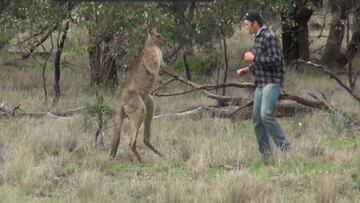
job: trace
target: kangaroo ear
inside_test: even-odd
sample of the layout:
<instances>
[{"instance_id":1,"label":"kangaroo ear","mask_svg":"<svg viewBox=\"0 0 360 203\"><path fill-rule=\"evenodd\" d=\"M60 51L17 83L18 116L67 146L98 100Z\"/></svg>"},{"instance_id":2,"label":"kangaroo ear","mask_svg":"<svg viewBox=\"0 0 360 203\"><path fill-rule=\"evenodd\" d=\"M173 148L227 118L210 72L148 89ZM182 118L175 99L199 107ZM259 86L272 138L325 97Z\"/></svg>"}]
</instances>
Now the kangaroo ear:
<instances>
[{"instance_id":1,"label":"kangaroo ear","mask_svg":"<svg viewBox=\"0 0 360 203\"><path fill-rule=\"evenodd\" d=\"M154 34L156 32L156 28L153 26L149 26L148 31L149 34Z\"/></svg>"},{"instance_id":2,"label":"kangaroo ear","mask_svg":"<svg viewBox=\"0 0 360 203\"><path fill-rule=\"evenodd\" d=\"M153 34L154 32L154 27L153 26L149 26L148 28L148 32L149 34Z\"/></svg>"}]
</instances>

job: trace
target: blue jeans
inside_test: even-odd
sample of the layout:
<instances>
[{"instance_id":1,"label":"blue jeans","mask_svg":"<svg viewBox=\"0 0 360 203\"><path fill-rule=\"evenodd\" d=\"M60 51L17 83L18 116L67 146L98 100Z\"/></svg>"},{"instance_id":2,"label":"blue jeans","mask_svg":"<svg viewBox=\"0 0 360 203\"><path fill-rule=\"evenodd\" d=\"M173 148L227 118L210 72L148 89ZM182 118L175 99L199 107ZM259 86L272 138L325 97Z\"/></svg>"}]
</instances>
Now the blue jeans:
<instances>
[{"instance_id":1,"label":"blue jeans","mask_svg":"<svg viewBox=\"0 0 360 203\"><path fill-rule=\"evenodd\" d=\"M261 87L257 87L255 91L254 99L253 112L253 122L256 136L260 151L262 155L267 156L271 154L271 147L269 137L271 136L276 146L283 151L287 151L290 147L290 143L288 142L286 137L278 123L275 118L274 111L275 111L281 89L280 84L271 83Z\"/></svg>"}]
</instances>

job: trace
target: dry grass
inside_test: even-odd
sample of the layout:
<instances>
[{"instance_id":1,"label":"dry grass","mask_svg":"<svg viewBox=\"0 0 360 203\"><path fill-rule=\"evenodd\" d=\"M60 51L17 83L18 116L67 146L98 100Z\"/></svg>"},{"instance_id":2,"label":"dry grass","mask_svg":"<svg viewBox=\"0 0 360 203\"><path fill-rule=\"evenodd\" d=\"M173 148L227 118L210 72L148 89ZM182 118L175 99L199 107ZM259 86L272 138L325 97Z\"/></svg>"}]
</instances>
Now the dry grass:
<instances>
[{"instance_id":1,"label":"dry grass","mask_svg":"<svg viewBox=\"0 0 360 203\"><path fill-rule=\"evenodd\" d=\"M359 189L360 173L359 169L360 135L343 125L342 121L322 112L315 112L304 117L301 122L306 123L302 137L295 139L297 120L281 118L280 122L293 144L293 149L287 156L276 151L271 165L264 165L260 158L250 122L233 123L227 120L210 118L195 120L171 118L154 120L152 141L167 157L162 159L153 154L139 139L139 150L146 161L142 164L138 163L128 148L129 137L128 123L126 122L117 160L108 160L108 152L91 146L95 129L82 115L61 119L47 117L40 119L27 119L27 118L0 120L1 165L0 170L0 197L7 202L230 202L356 202L360 200ZM0 99L8 104L21 103L24 109L47 109L41 104L41 87L35 85L34 79L20 84L1 83L3 93ZM156 98L157 112L162 113L210 102L199 94L195 94L174 98ZM65 90L59 110L83 104L81 98L71 99L71 95L85 95L86 91L81 90L84 85L76 84ZM291 90L304 89L312 84L310 79L307 84L303 81L308 77L297 78L289 73L289 77L294 79L288 83L299 84ZM336 102L345 103L353 109L358 108L348 95L343 95ZM5 77L37 77L36 74L26 74L15 71ZM326 92L334 85L321 79L318 84ZM109 147L113 130L111 127L105 134L105 145ZM116 97L107 97L112 105L116 105ZM25 85L34 86L33 90L26 89ZM25 99L22 94L30 94ZM226 165L234 168L230 171ZM334 94L340 94L337 89Z\"/></svg>"}]
</instances>

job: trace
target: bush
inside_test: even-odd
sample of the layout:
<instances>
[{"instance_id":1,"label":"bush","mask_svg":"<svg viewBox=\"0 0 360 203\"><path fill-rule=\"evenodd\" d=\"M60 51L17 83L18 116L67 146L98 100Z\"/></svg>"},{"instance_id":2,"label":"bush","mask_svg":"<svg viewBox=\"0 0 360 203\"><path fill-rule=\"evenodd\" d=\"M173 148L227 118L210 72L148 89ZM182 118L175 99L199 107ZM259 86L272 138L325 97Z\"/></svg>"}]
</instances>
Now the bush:
<instances>
[{"instance_id":1,"label":"bush","mask_svg":"<svg viewBox=\"0 0 360 203\"><path fill-rule=\"evenodd\" d=\"M101 125L105 126L110 119L115 115L115 111L110 105L106 103L103 97L104 96L97 92L96 91L96 94L92 99L88 99L87 103L86 101L86 114L87 118L89 118L99 125Z\"/></svg>"},{"instance_id":2,"label":"bush","mask_svg":"<svg viewBox=\"0 0 360 203\"><path fill-rule=\"evenodd\" d=\"M190 69L193 74L202 75L210 75L212 71L216 69L216 63L214 59L208 58L203 58L195 56L188 56L187 58L187 62ZM181 73L185 72L185 66L183 58L176 60L174 64L174 69L175 67L176 72Z\"/></svg>"},{"instance_id":3,"label":"bush","mask_svg":"<svg viewBox=\"0 0 360 203\"><path fill-rule=\"evenodd\" d=\"M8 33L0 32L0 50L6 46L9 42L11 38L11 35Z\"/></svg>"}]
</instances>

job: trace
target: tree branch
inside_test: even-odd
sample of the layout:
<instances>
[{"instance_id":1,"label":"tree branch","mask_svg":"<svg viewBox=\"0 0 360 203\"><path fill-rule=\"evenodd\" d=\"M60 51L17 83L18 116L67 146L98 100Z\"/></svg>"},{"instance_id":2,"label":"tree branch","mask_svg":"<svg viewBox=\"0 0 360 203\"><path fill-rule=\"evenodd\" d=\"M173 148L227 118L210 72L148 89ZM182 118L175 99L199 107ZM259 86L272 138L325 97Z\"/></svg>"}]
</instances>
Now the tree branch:
<instances>
[{"instance_id":1,"label":"tree branch","mask_svg":"<svg viewBox=\"0 0 360 203\"><path fill-rule=\"evenodd\" d=\"M56 117L67 117L75 115L73 114L79 113L85 110L86 108L85 106L77 107L79 108L71 109L66 111L60 112L50 112L52 111L46 112L26 112L20 109L20 105L15 106L12 110L8 110L4 112L0 112L0 118L22 117L39 118L48 115ZM18 110L20 110L23 112L18 112Z\"/></svg>"},{"instance_id":2,"label":"tree branch","mask_svg":"<svg viewBox=\"0 0 360 203\"><path fill-rule=\"evenodd\" d=\"M223 96L211 93L207 91L203 91L202 93L207 97L211 99L217 100L218 103L221 103L227 105L242 105L247 102L249 102L249 99L247 99L239 97L235 97Z\"/></svg>"},{"instance_id":3,"label":"tree branch","mask_svg":"<svg viewBox=\"0 0 360 203\"><path fill-rule=\"evenodd\" d=\"M180 92L176 93L164 93L160 94L160 93L153 92L153 95L158 96L176 96L202 90L211 90L226 87L249 88L255 88L255 85L252 83L228 83L216 85L215 84L201 85L194 82L189 81L177 75L170 73L166 72L166 74L167 74L183 83L192 87L193 89ZM304 98L294 95L288 94L288 93L284 91L279 95L279 100L291 100L303 105L306 106L327 111L328 112L334 112L334 108L333 108L328 104L324 102L319 100L319 99L315 101ZM231 100L235 101L239 101L244 100L243 98L229 97L225 97L218 95L204 92L209 98L218 99L225 99L229 101Z\"/></svg>"},{"instance_id":4,"label":"tree branch","mask_svg":"<svg viewBox=\"0 0 360 203\"><path fill-rule=\"evenodd\" d=\"M356 95L352 92L352 89L343 83L335 74L331 72L323 65L314 63L310 61L306 61L301 59L298 59L297 62L300 63L304 63L320 69L327 73L329 76L330 74L330 78L332 78L337 81L338 84L343 88L354 98L358 101L360 102L360 96Z\"/></svg>"},{"instance_id":5,"label":"tree branch","mask_svg":"<svg viewBox=\"0 0 360 203\"><path fill-rule=\"evenodd\" d=\"M22 59L26 59L30 57L37 47L38 47L47 40L54 31L59 27L59 23L58 22L54 24L40 39L40 40L37 41L27 52L27 53L22 56Z\"/></svg>"},{"instance_id":6,"label":"tree branch","mask_svg":"<svg viewBox=\"0 0 360 203\"><path fill-rule=\"evenodd\" d=\"M210 107L200 106L194 107L190 109L173 113L169 113L160 115L157 115L153 117L155 119L167 117L181 117L179 118L186 117L199 118L208 117L225 118L245 120L252 118L252 108L248 104L239 108L234 111L233 108L225 107ZM293 116L296 112L303 111L312 111L309 107L300 106L293 104L279 104L275 113L277 117L288 117Z\"/></svg>"}]
</instances>

